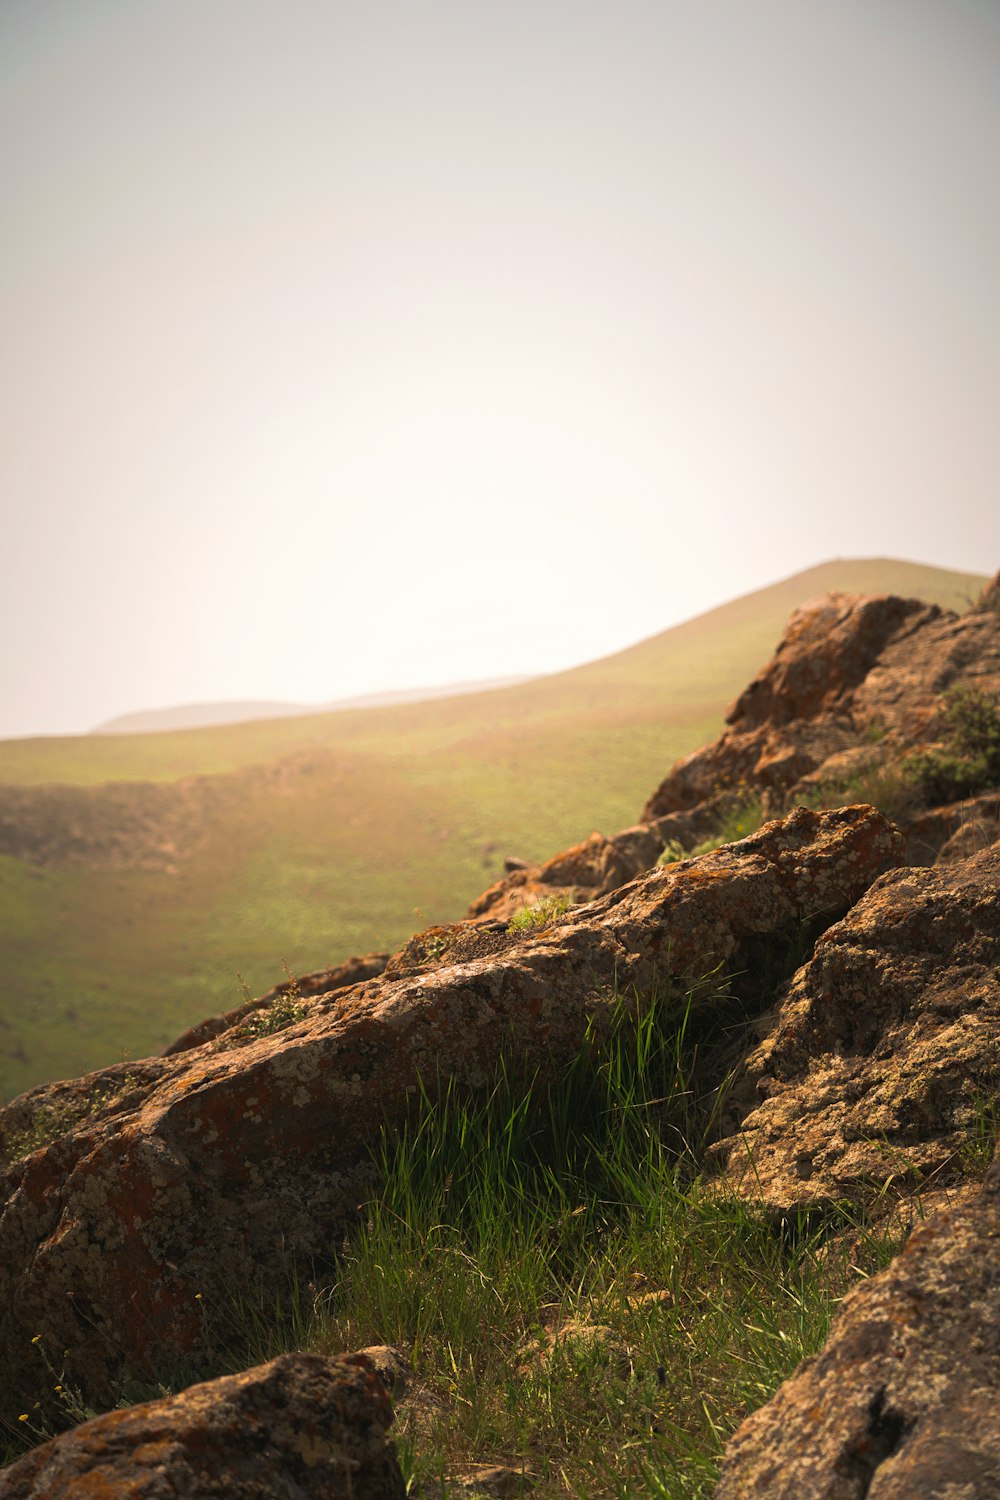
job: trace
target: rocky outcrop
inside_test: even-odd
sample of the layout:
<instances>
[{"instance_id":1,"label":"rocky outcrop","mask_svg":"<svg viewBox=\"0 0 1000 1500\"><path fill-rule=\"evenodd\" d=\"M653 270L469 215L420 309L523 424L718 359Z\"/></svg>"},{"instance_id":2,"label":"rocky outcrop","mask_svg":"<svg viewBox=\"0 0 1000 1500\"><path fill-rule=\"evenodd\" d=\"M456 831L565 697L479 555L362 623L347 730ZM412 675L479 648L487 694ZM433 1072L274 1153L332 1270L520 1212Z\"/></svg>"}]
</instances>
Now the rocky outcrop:
<instances>
[{"instance_id":1,"label":"rocky outcrop","mask_svg":"<svg viewBox=\"0 0 1000 1500\"><path fill-rule=\"evenodd\" d=\"M351 958L338 965L291 978L274 987L263 995L220 1015L209 1018L188 1029L162 1052L161 1056L168 1057L201 1045L242 1027L252 1018L270 1010L281 1000L300 1002L345 989L381 974L385 969L390 957L389 953L372 953Z\"/></svg>"},{"instance_id":2,"label":"rocky outcrop","mask_svg":"<svg viewBox=\"0 0 1000 1500\"><path fill-rule=\"evenodd\" d=\"M140 1497L155 1500L217 1496L238 1500L401 1500L407 1491L387 1430L393 1419L387 1389L369 1361L359 1355L328 1358L300 1353L287 1355L243 1373L192 1386L176 1396L104 1414L31 1451L0 1474L2 1500L66 1500L82 1496Z\"/></svg>"},{"instance_id":3,"label":"rocky outcrop","mask_svg":"<svg viewBox=\"0 0 1000 1500\"><path fill-rule=\"evenodd\" d=\"M556 898L578 903L608 893L652 866L672 843L688 851L717 832L729 810L751 796L777 812L800 801L813 805L885 800L906 834L908 862L931 865L963 823L977 822L964 838L964 853L975 839L990 841L997 821L996 800L979 815L967 801L927 811L898 783L893 764L916 747L937 744L942 734L946 690L963 684L1000 695L1000 614L989 602L1000 595L1000 574L972 613L960 616L914 599L831 594L796 610L771 660L740 696L727 715L728 730L716 741L679 761L647 803L640 823L611 837L596 833L542 864L509 861L506 873L469 906L469 919L508 921L523 907ZM890 767L880 784L880 768Z\"/></svg>"},{"instance_id":4,"label":"rocky outcrop","mask_svg":"<svg viewBox=\"0 0 1000 1500\"><path fill-rule=\"evenodd\" d=\"M473 921L486 918L507 922L523 907L554 898L562 898L571 903L589 900L618 888L656 864L671 834L670 828L641 823L608 838L594 831L587 839L541 864L508 861L514 867L470 905L468 915Z\"/></svg>"},{"instance_id":5,"label":"rocky outcrop","mask_svg":"<svg viewBox=\"0 0 1000 1500\"><path fill-rule=\"evenodd\" d=\"M1000 692L1000 579L964 618L912 600L834 595L798 610L769 665L738 699L722 738L676 765L636 826L610 838L597 833L540 865L515 861L461 921L425 930L392 956L373 954L302 977L188 1031L160 1056L34 1090L0 1111L0 1421L36 1411L58 1421L52 1381L95 1405L113 1402L124 1377L149 1381L181 1360L216 1361L225 1341L234 1286L273 1294L293 1272L326 1268L341 1233L377 1186L371 1148L403 1126L421 1091L483 1089L502 1059L542 1087L577 1053L585 1034L600 1043L629 992L638 1018L657 991L713 976L720 1003L743 1005L742 1057L726 1101L726 1137L713 1147L714 1191L749 1198L782 1217L916 1191L929 1196L982 1171L1000 1078L1000 790L979 780L960 804L906 809L904 834L868 804L819 813L801 805L747 838L692 859L674 857L713 835L750 793L771 807L876 780L901 757L946 735L942 693L957 683ZM915 1230L904 1258L849 1299L828 1347L735 1436L719 1496L979 1496L996 1477L998 1167L982 1197ZM106 1482L126 1486L123 1454L131 1450L136 1494L216 1493L208 1446L219 1452L231 1494L305 1494L400 1494L386 1439L385 1386L394 1385L412 1435L438 1397L414 1384L405 1351L372 1348L383 1382L362 1357L333 1361L297 1356L127 1412L113 1412L23 1459L0 1480L0 1495L71 1494ZM158 824L148 836L152 866L176 852ZM58 817L37 830L37 860L70 857L47 843ZM261 1453L261 1490L243 1459ZM955 1350L973 1351L961 1372Z\"/></svg>"},{"instance_id":6,"label":"rocky outcrop","mask_svg":"<svg viewBox=\"0 0 1000 1500\"><path fill-rule=\"evenodd\" d=\"M732 1097L748 1108L738 1133L716 1147L728 1185L779 1212L874 1196L892 1182L902 1187L940 1186L968 1175L977 1119L1000 1094L1000 845L966 860L934 869L901 869L883 875L842 921L827 929L777 1005L764 1038L744 1063Z\"/></svg>"},{"instance_id":7,"label":"rocky outcrop","mask_svg":"<svg viewBox=\"0 0 1000 1500\"><path fill-rule=\"evenodd\" d=\"M273 1287L294 1266L321 1260L372 1188L371 1146L402 1123L421 1083L432 1093L446 1078L465 1088L482 1087L503 1054L543 1079L577 1052L589 1022L599 1035L615 1011L613 988L635 986L640 999L665 978L750 970L765 945L779 945L843 916L881 872L899 863L902 841L884 817L867 807L818 814L803 809L733 846L647 874L493 955L373 980L310 1001L306 1014L273 1034L242 1037L232 1032L171 1057L149 1060L128 1077L121 1066L76 1082L76 1096L59 1095L61 1109L98 1096L100 1109L55 1121L56 1138L12 1162L3 1176L0 1222L0 1383L15 1420L27 1401L51 1399L48 1361L59 1358L66 1380L97 1404L112 1400L123 1371L146 1377L167 1363L210 1354L225 1322L232 1288L258 1282ZM48 1108L45 1088L30 1095L36 1116ZM15 1119L23 1133L25 1103L18 1100Z\"/></svg>"},{"instance_id":8,"label":"rocky outcrop","mask_svg":"<svg viewBox=\"0 0 1000 1500\"><path fill-rule=\"evenodd\" d=\"M986 794L918 812L905 820L907 863L917 865L949 863L985 849L1000 841L1000 791Z\"/></svg>"},{"instance_id":9,"label":"rocky outcrop","mask_svg":"<svg viewBox=\"0 0 1000 1500\"><path fill-rule=\"evenodd\" d=\"M678 762L647 804L644 821L696 806L727 788L746 786L794 801L797 787L819 780L835 783L846 775L845 754L871 762L936 740L941 732L945 691L959 685L972 685L994 695L1000 692L1000 615L988 608L960 616L914 600L834 594L796 610L770 662L741 695L727 715L728 730L718 740Z\"/></svg>"},{"instance_id":10,"label":"rocky outcrop","mask_svg":"<svg viewBox=\"0 0 1000 1500\"><path fill-rule=\"evenodd\" d=\"M996 1161L978 1198L960 1210L940 1214L913 1230L903 1254L884 1272L863 1283L846 1297L821 1354L805 1361L772 1400L745 1421L726 1448L716 1500L969 1500L1000 1496L1000 1161Z\"/></svg>"}]
</instances>

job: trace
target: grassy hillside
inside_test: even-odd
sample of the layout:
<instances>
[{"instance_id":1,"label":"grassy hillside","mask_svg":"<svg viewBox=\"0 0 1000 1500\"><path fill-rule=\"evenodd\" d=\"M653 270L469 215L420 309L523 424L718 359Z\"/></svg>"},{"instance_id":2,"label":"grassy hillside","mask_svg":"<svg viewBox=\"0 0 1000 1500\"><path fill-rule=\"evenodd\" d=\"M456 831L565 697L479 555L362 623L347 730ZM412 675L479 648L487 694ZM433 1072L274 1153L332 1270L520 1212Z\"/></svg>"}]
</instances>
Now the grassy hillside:
<instances>
[{"instance_id":1,"label":"grassy hillside","mask_svg":"<svg viewBox=\"0 0 1000 1500\"><path fill-rule=\"evenodd\" d=\"M718 734L726 706L769 655L793 607L832 588L912 594L964 609L986 580L915 565L877 560L829 563L735 601L613 656L568 672L493 692L412 704L160 734L76 737L0 742L0 913L5 975L0 1013L0 1088L7 1097L36 1082L157 1050L188 1025L241 999L237 971L256 993L280 979L283 959L298 973L374 948L392 948L419 926L460 916L470 899L496 876L505 853L541 858L597 829L609 833L632 822L673 759ZM29 823L42 860L22 858Z\"/></svg>"}]
</instances>

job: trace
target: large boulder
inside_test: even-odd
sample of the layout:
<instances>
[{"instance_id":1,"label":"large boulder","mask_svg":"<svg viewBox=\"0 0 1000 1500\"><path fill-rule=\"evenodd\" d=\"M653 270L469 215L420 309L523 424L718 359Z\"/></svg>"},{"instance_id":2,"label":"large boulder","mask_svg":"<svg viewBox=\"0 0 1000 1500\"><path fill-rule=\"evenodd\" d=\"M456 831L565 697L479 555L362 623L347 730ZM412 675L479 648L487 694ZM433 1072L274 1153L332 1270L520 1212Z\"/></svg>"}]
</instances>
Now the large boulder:
<instances>
[{"instance_id":1,"label":"large boulder","mask_svg":"<svg viewBox=\"0 0 1000 1500\"><path fill-rule=\"evenodd\" d=\"M827 929L771 1016L767 1034L743 1065L733 1098L749 1108L738 1133L717 1147L729 1186L781 1213L879 1192L890 1183L940 1186L967 1175L970 1129L1000 1091L1000 845L967 859L933 869L901 869L883 875L842 921Z\"/></svg>"},{"instance_id":2,"label":"large boulder","mask_svg":"<svg viewBox=\"0 0 1000 1500\"><path fill-rule=\"evenodd\" d=\"M614 989L635 986L640 999L665 978L743 971L759 960L762 945L785 946L803 932L841 918L880 873L900 862L902 840L885 818L869 807L818 814L802 809L739 844L647 874L495 952L370 981L305 1002L304 1013L277 1032L247 1035L238 1029L172 1056L106 1070L76 1083L36 1089L0 1114L10 1164L0 1182L0 1381L7 1420L15 1419L29 1401L51 1399L51 1362L92 1403L113 1401L123 1372L147 1379L165 1365L209 1353L226 1329L233 1289L258 1281L272 1286L294 1267L321 1262L373 1187L372 1146L401 1125L422 1085L432 1093L447 1079L461 1088L482 1088L505 1052L530 1074L551 1075L575 1055L590 1023L599 1030L615 1012ZM47 1120L55 1138L44 1143L30 1128Z\"/></svg>"},{"instance_id":3,"label":"large boulder","mask_svg":"<svg viewBox=\"0 0 1000 1500\"><path fill-rule=\"evenodd\" d=\"M779 798L794 797L797 789L817 780L836 781L845 769L844 755L871 759L909 752L918 744L934 743L941 733L946 690L962 685L973 686L993 695L1000 693L1000 614L988 607L960 616L916 600L833 594L800 607L793 615L770 662L747 687L727 714L728 728L718 740L679 761L648 802L642 817L646 822L700 805L726 788L750 787ZM878 756L870 748L877 741Z\"/></svg>"},{"instance_id":4,"label":"large boulder","mask_svg":"<svg viewBox=\"0 0 1000 1500\"><path fill-rule=\"evenodd\" d=\"M996 1160L980 1195L966 1207L937 1215L913 1231L904 1251L886 1271L860 1284L845 1300L821 1354L805 1361L770 1402L747 1419L735 1433L724 1456L715 1500L974 1500L1000 1496L1000 1160Z\"/></svg>"},{"instance_id":5,"label":"large boulder","mask_svg":"<svg viewBox=\"0 0 1000 1500\"><path fill-rule=\"evenodd\" d=\"M361 1354L330 1358L296 1352L236 1375L192 1386L176 1396L104 1414L36 1448L0 1474L1 1500L68 1500L84 1496L114 1496L118 1500L197 1500L216 1496L236 1500L403 1500L407 1490L387 1430L393 1419L387 1388L371 1363Z\"/></svg>"}]
</instances>

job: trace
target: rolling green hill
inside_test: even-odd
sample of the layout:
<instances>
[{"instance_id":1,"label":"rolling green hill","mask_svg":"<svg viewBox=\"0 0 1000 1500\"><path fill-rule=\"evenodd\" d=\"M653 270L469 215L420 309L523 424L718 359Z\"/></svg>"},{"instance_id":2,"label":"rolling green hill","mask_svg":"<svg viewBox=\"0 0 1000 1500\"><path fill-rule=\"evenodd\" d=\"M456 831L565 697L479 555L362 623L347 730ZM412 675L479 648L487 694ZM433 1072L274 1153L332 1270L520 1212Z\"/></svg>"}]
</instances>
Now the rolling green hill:
<instances>
[{"instance_id":1,"label":"rolling green hill","mask_svg":"<svg viewBox=\"0 0 1000 1500\"><path fill-rule=\"evenodd\" d=\"M832 588L915 595L963 610L974 600L986 578L893 561L833 561L732 602L610 657L561 674L470 696L183 731L0 741L0 919L4 980L0 1005L0 1088L7 1097L39 1081L158 1050L189 1024L239 1001L238 971L256 993L280 979L283 960L300 973L373 948L393 948L420 925L457 917L499 870L504 854L541 858L597 829L610 833L631 823L674 759L718 734L727 704L769 656L793 607Z\"/></svg>"}]
</instances>

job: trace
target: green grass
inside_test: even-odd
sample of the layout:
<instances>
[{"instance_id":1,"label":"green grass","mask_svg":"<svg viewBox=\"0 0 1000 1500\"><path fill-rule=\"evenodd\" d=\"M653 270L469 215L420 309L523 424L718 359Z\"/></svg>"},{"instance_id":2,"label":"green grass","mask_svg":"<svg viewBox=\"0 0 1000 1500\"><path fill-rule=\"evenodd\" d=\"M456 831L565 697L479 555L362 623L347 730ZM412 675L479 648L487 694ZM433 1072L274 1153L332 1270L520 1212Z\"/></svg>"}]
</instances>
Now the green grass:
<instances>
[{"instance_id":1,"label":"green grass","mask_svg":"<svg viewBox=\"0 0 1000 1500\"><path fill-rule=\"evenodd\" d=\"M569 910L570 902L568 896L551 896L523 907L512 917L507 929L509 933L520 933L541 930L550 925Z\"/></svg>"},{"instance_id":2,"label":"green grass","mask_svg":"<svg viewBox=\"0 0 1000 1500\"><path fill-rule=\"evenodd\" d=\"M608 834L630 825L674 760L716 736L727 705L770 654L792 608L829 588L914 593L959 606L976 596L982 580L912 565L876 561L830 563L722 607L615 656L541 681L465 698L162 734L0 742L0 827L6 786L38 787L35 809L45 832L64 855L43 866L0 852L0 941L4 954L4 995L0 1018L0 1093L8 1098L39 1081L77 1075L120 1058L157 1052L190 1025L239 1003L238 971L256 994L280 981L282 958L299 974L366 951L398 948L416 929L461 918L469 902L499 875L505 854L541 861L597 829ZM169 828L179 853L140 869L70 849L74 827L94 839L114 824L128 846L156 848L159 811L145 783L176 783L176 822ZM210 782L177 782L196 773ZM61 783L55 797L40 784Z\"/></svg>"},{"instance_id":3,"label":"green grass","mask_svg":"<svg viewBox=\"0 0 1000 1500\"><path fill-rule=\"evenodd\" d=\"M890 1263L905 1231L870 1224L860 1210L779 1222L703 1180L698 1167L726 1096L725 1060L743 1013L728 987L711 976L685 992L665 982L651 994L594 995L593 1020L577 1056L564 1068L544 1074L525 1065L512 1038L490 1087L470 1099L446 1079L427 1080L405 1130L376 1144L379 1189L322 1265L292 1268L281 1296L245 1288L212 1313L230 1329L228 1354L210 1367L165 1371L151 1385L123 1385L120 1406L166 1394L211 1375L265 1361L290 1348L333 1354L378 1344L400 1345L413 1367L414 1382L398 1401L394 1433L412 1494L427 1493L472 1462L524 1468L536 1496L709 1500L728 1435L823 1343L840 1299L853 1284ZM996 1131L995 1101L985 1098L969 1120L969 1177L982 1176ZM7 1442L6 1461L49 1432L31 1422ZM91 1415L77 1392L67 1388L62 1397L67 1423Z\"/></svg>"},{"instance_id":4,"label":"green grass","mask_svg":"<svg viewBox=\"0 0 1000 1500\"><path fill-rule=\"evenodd\" d=\"M572 1065L553 1082L527 1076L511 1052L488 1097L469 1101L445 1083L426 1093L402 1141L383 1140L378 1157L383 1188L326 1273L295 1287L281 1309L245 1297L238 1311L241 1357L263 1361L288 1346L333 1353L374 1344L401 1345L413 1362L418 1401L400 1406L397 1434L407 1475L417 1493L472 1462L526 1466L538 1495L699 1497L710 1495L722 1446L742 1417L763 1403L804 1356L820 1348L838 1299L852 1282L888 1263L899 1241L845 1218L851 1242L802 1223L780 1226L740 1202L705 1190L696 1166L721 1096L708 1083L725 1084L713 1065L733 1018L710 984L691 996L664 990L640 1007L635 996L619 998L611 1027L592 1033ZM576 1320L579 1331L549 1346L567 1320ZM581 1324L608 1331L589 1339Z\"/></svg>"}]
</instances>

